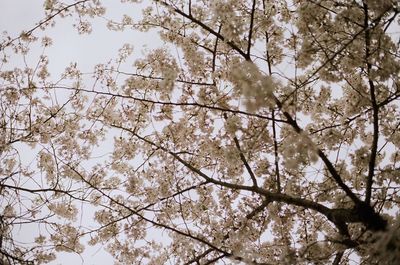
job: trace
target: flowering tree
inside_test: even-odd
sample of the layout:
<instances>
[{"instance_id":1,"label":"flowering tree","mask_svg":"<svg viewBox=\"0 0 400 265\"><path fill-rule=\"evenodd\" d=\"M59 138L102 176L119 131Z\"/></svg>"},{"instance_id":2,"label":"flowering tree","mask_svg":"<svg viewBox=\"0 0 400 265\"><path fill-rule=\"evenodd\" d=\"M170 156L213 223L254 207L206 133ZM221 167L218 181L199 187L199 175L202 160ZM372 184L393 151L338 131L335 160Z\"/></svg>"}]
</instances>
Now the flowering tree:
<instances>
[{"instance_id":1,"label":"flowering tree","mask_svg":"<svg viewBox=\"0 0 400 265\"><path fill-rule=\"evenodd\" d=\"M108 30L125 31L158 31L163 43L163 47L147 51L140 59L132 59L133 47L123 43L116 59L95 65L91 73L83 73L73 61L61 76L52 76L46 51L53 43L49 36L40 38L58 17L74 17L79 34L91 34L91 20L105 15L106 9L99 0L68 1L46 0L44 6L46 18L33 28L15 36L4 35L0 47L3 58L0 71L0 131L0 192L2 212L0 216L0 255L2 264L41 264L53 260L57 251L82 253L86 244L105 244L118 264L223 264L228 261L249 264L346 264L352 262L366 264L393 264L400 259L400 236L398 216L400 184L400 110L400 60L398 32L400 6L397 1L301 0L196 1L186 0L122 1L126 10L142 8L142 17L123 16L121 20L109 20ZM9 58L26 58L41 40L43 51L38 61L15 68ZM25 227L36 232L34 242L22 242L14 238L15 231Z\"/></svg>"}]
</instances>

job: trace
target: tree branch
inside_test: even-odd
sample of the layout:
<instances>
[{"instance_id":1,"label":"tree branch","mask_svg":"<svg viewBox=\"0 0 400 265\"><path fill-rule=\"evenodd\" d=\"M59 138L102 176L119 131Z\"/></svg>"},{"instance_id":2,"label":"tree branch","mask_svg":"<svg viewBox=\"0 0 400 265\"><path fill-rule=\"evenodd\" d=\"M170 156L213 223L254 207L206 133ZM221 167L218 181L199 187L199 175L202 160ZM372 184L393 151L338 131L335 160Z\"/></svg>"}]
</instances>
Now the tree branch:
<instances>
[{"instance_id":1,"label":"tree branch","mask_svg":"<svg viewBox=\"0 0 400 265\"><path fill-rule=\"evenodd\" d=\"M246 168L246 169L250 176L252 180L253 184L253 186L257 187L258 186L256 177L255 176L244 155L241 149L240 144L236 136L233 137L237 149L238 149L241 160Z\"/></svg>"},{"instance_id":2,"label":"tree branch","mask_svg":"<svg viewBox=\"0 0 400 265\"><path fill-rule=\"evenodd\" d=\"M189 265L193 263L199 264L201 263L199 263L201 259L205 257L210 253L214 251L214 249L210 248L208 249L201 254L192 259L185 263L183 264L185 265Z\"/></svg>"},{"instance_id":3,"label":"tree branch","mask_svg":"<svg viewBox=\"0 0 400 265\"><path fill-rule=\"evenodd\" d=\"M338 251L336 255L335 254L335 258L332 264L333 265L339 265L342 258L344 254L344 251Z\"/></svg>"},{"instance_id":4,"label":"tree branch","mask_svg":"<svg viewBox=\"0 0 400 265\"><path fill-rule=\"evenodd\" d=\"M250 23L250 25L248 37L247 57L250 58L251 45L252 45L251 41L252 37L254 21L254 17L256 4L256 0L253 0L251 12Z\"/></svg>"},{"instance_id":5,"label":"tree branch","mask_svg":"<svg viewBox=\"0 0 400 265\"><path fill-rule=\"evenodd\" d=\"M201 177L206 181L211 183L236 190L243 190L257 193L264 196L266 200L270 201L283 202L292 205L299 206L310 209L314 210L321 213L326 216L330 216L328 215L331 214L332 210L325 206L316 202L310 200L299 198L289 196L285 194L273 193L259 187L249 186L221 181L208 176L199 169L195 167L185 160L180 157L177 152L173 152L136 133L136 132L130 129L121 126L115 125L110 126L121 129L129 132L139 139L154 147L158 148L174 157L178 161L187 168Z\"/></svg>"},{"instance_id":6,"label":"tree branch","mask_svg":"<svg viewBox=\"0 0 400 265\"><path fill-rule=\"evenodd\" d=\"M372 107L373 115L373 139L371 145L371 152L369 161L368 166L368 174L366 184L366 193L365 202L370 205L375 166L377 154L379 133L379 108L376 99L375 90L375 86L370 76L370 72L372 68L372 64L369 62L370 52L370 41L371 43L370 35L368 13L368 7L365 1L363 1L364 15L365 42L365 58L367 66L367 72L368 82L370 90L370 95Z\"/></svg>"},{"instance_id":7,"label":"tree branch","mask_svg":"<svg viewBox=\"0 0 400 265\"><path fill-rule=\"evenodd\" d=\"M28 36L32 34L35 30L41 27L45 24L50 21L58 15L63 12L69 9L70 8L75 6L89 1L90 0L81 0L66 6L61 9L58 10L53 14L39 22L37 25L28 31L22 33L24 34ZM4 49L10 45L15 41L21 38L21 35L10 40L5 44L3 45L0 44L0 51L4 50Z\"/></svg>"},{"instance_id":8,"label":"tree branch","mask_svg":"<svg viewBox=\"0 0 400 265\"><path fill-rule=\"evenodd\" d=\"M112 97L135 100L135 101L144 102L148 103L161 105L180 106L189 106L202 108L219 111L232 113L235 114L239 114L247 116L255 117L268 120L272 120L272 118L264 115L254 113L250 113L245 111L225 108L213 105L207 105L195 102L181 102L163 101L144 98L127 95L120 94L116 94L109 92L100 91L85 89L77 88L62 86L54 86L53 88L57 88L69 90L74 90L80 92L92 93L100 95L106 95ZM287 123L287 120L278 119L274 119L278 122Z\"/></svg>"},{"instance_id":9,"label":"tree branch","mask_svg":"<svg viewBox=\"0 0 400 265\"><path fill-rule=\"evenodd\" d=\"M359 204L362 202L351 190L343 181L341 177L335 168L332 163L327 157L321 149L317 148L317 153L318 155L324 163L334 180L337 184L355 204ZM288 122L297 133L299 134L303 133L303 131L296 122L287 111L282 110L283 105L282 107L282 104L278 98L274 96L275 103L276 103L279 109L281 109Z\"/></svg>"}]
</instances>

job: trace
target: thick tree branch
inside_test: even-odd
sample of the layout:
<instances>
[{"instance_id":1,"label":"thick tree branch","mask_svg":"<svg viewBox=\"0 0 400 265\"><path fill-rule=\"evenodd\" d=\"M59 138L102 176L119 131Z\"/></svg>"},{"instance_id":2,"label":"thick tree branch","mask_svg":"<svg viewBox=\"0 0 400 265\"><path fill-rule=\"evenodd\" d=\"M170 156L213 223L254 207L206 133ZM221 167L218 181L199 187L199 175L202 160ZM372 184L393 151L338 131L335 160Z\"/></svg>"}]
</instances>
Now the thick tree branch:
<instances>
[{"instance_id":1,"label":"thick tree branch","mask_svg":"<svg viewBox=\"0 0 400 265\"><path fill-rule=\"evenodd\" d=\"M243 190L257 193L264 196L268 201L283 202L290 205L300 206L305 208L314 210L326 216L331 220L333 218L330 216L336 216L335 211L323 205L313 201L305 199L293 197L285 194L279 193L273 193L266 190L262 188L255 186L249 186L221 181L210 177L204 173L199 169L195 167L188 162L182 158L175 152L173 152L138 134L133 130L116 125L110 125L116 128L122 129L131 133L136 137L141 140L152 146L157 148L171 155L183 165L191 171L195 173L201 177L206 181L217 185L236 190ZM350 219L347 220L357 220L348 218Z\"/></svg>"},{"instance_id":2,"label":"thick tree branch","mask_svg":"<svg viewBox=\"0 0 400 265\"><path fill-rule=\"evenodd\" d=\"M212 73L216 72L215 71L216 65L217 54L218 42L219 38L217 37L215 41L214 48L212 54ZM222 24L220 24L218 28L218 34L220 34L222 28ZM214 82L215 84L215 81Z\"/></svg>"},{"instance_id":3,"label":"thick tree branch","mask_svg":"<svg viewBox=\"0 0 400 265\"><path fill-rule=\"evenodd\" d=\"M236 136L234 137L233 137L237 150L238 148L240 158L244 165L252 180L253 184L253 186L257 187L258 186L256 177L253 172L247 161L247 160L244 155L241 149L240 144Z\"/></svg>"},{"instance_id":4,"label":"thick tree branch","mask_svg":"<svg viewBox=\"0 0 400 265\"><path fill-rule=\"evenodd\" d=\"M250 18L250 22L248 38L247 56L249 58L250 58L250 54L252 42L252 38L254 23L254 19L256 3L256 0L253 0L252 5Z\"/></svg>"},{"instance_id":5,"label":"thick tree branch","mask_svg":"<svg viewBox=\"0 0 400 265\"><path fill-rule=\"evenodd\" d=\"M280 193L281 193L281 186L280 173L279 162L278 145L276 127L276 122L273 120L272 123L273 138L274 144L274 160L275 168L276 180L277 192ZM274 119L275 117L275 109L274 111L273 109L271 114L273 119Z\"/></svg>"},{"instance_id":6,"label":"thick tree branch","mask_svg":"<svg viewBox=\"0 0 400 265\"><path fill-rule=\"evenodd\" d=\"M335 168L332 163L327 157L321 149L317 148L316 149L318 155L324 163L334 180L337 184L355 204L359 204L362 202L351 190L343 181L341 177ZM297 123L287 111L282 110L283 105L282 104L278 98L274 96L275 103L276 103L279 109L281 109L288 122L297 133L299 134L303 133L303 130L301 129Z\"/></svg>"},{"instance_id":7,"label":"thick tree branch","mask_svg":"<svg viewBox=\"0 0 400 265\"><path fill-rule=\"evenodd\" d=\"M342 258L344 254L344 251L339 251L335 256L335 258L332 264L333 265L339 265Z\"/></svg>"},{"instance_id":8,"label":"thick tree branch","mask_svg":"<svg viewBox=\"0 0 400 265\"><path fill-rule=\"evenodd\" d=\"M371 41L370 36L368 7L365 1L363 2L364 14L364 18L365 40L365 59L367 66L367 75L370 92L370 97L372 106L373 118L373 137L371 145L371 151L369 159L368 168L368 174L366 184L366 193L365 202L370 205L374 173L377 154L379 133L379 108L376 99L374 82L372 80L370 74L372 68L372 64L370 62L370 43Z\"/></svg>"},{"instance_id":9,"label":"thick tree branch","mask_svg":"<svg viewBox=\"0 0 400 265\"><path fill-rule=\"evenodd\" d=\"M200 260L205 257L210 253L214 251L214 249L210 248L208 249L199 255L185 263L183 264L185 265L189 265L194 263L199 264L200 264Z\"/></svg>"}]
</instances>

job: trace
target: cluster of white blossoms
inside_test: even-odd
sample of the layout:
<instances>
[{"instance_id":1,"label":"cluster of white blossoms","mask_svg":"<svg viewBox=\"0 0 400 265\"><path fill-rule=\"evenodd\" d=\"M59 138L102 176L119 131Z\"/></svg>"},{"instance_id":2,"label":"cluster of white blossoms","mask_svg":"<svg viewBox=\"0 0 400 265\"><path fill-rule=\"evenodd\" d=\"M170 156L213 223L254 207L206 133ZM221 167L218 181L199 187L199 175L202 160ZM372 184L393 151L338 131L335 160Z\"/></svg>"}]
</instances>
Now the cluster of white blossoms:
<instances>
[{"instance_id":1,"label":"cluster of white blossoms","mask_svg":"<svg viewBox=\"0 0 400 265\"><path fill-rule=\"evenodd\" d=\"M242 121L238 115L232 115L230 116L229 116L224 124L225 129L227 133L231 135L235 135L235 134L239 129L240 131L241 123Z\"/></svg>"},{"instance_id":2,"label":"cluster of white blossoms","mask_svg":"<svg viewBox=\"0 0 400 265\"><path fill-rule=\"evenodd\" d=\"M237 62L233 64L231 72L230 80L234 85L236 90L238 90L244 99L244 103L247 109L252 112L260 109L261 108L269 108L275 105L273 93L279 84L273 78L262 73L257 66L257 65L251 62L243 61L245 62Z\"/></svg>"},{"instance_id":3,"label":"cluster of white blossoms","mask_svg":"<svg viewBox=\"0 0 400 265\"><path fill-rule=\"evenodd\" d=\"M189 69L189 73L193 74L194 76L198 76L202 74L204 72L205 62L204 54L202 51L198 50L196 46L193 42L193 40L195 40L199 38L199 36L194 33L193 32L188 38L184 38L180 44L184 54L185 62L187 65Z\"/></svg>"},{"instance_id":4,"label":"cluster of white blossoms","mask_svg":"<svg viewBox=\"0 0 400 265\"><path fill-rule=\"evenodd\" d=\"M41 169L45 172L47 173L47 178L49 179L53 179L54 177L55 170L54 165L53 155L48 152L44 150L39 154L38 167Z\"/></svg>"},{"instance_id":5,"label":"cluster of white blossoms","mask_svg":"<svg viewBox=\"0 0 400 265\"><path fill-rule=\"evenodd\" d=\"M55 245L55 250L58 251L73 252L78 253L82 253L84 249L83 245L80 243L79 230L70 224L66 224L60 226L55 229L57 230L53 232L50 238L52 243Z\"/></svg>"},{"instance_id":6,"label":"cluster of white blossoms","mask_svg":"<svg viewBox=\"0 0 400 265\"><path fill-rule=\"evenodd\" d=\"M78 210L74 204L62 202L58 202L56 203L50 203L48 206L49 210L53 212L57 215L71 221L74 221L78 212Z\"/></svg>"},{"instance_id":7,"label":"cluster of white blossoms","mask_svg":"<svg viewBox=\"0 0 400 265\"><path fill-rule=\"evenodd\" d=\"M226 1L213 1L211 7L216 21L224 21L222 28L222 35L229 41L240 41L240 36L245 32L245 28L246 24L245 21L245 17L241 15L240 8L240 4L236 1L228 0Z\"/></svg>"},{"instance_id":8,"label":"cluster of white blossoms","mask_svg":"<svg viewBox=\"0 0 400 265\"><path fill-rule=\"evenodd\" d=\"M155 77L161 78L161 82L159 82L154 86L150 87L160 94L161 99L165 99L169 96L173 89L176 77L178 73L178 69L177 64L174 57L171 56L166 49L160 48L152 51L147 55L145 59L136 61L135 66L139 72L145 74L149 74Z\"/></svg>"}]
</instances>

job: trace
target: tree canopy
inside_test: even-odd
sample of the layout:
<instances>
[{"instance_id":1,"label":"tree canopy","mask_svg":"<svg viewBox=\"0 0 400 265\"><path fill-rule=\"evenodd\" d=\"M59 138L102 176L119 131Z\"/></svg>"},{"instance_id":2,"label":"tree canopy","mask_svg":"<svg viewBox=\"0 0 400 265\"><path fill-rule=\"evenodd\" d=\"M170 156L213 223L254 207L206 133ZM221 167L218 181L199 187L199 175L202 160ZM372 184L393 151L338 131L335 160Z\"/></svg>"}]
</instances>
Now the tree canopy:
<instances>
[{"instance_id":1,"label":"tree canopy","mask_svg":"<svg viewBox=\"0 0 400 265\"><path fill-rule=\"evenodd\" d=\"M46 0L43 5L44 19L20 33L5 32L1 38L0 95L0 264L42 264L54 260L58 252L82 253L87 245L104 245L118 264L394 264L400 260L399 199L400 185L400 77L399 2L394 0L245 0L192 1L188 0L123 0L119 3L127 14L107 21L107 9L100 0ZM94 64L90 72L84 71L72 60L62 74L54 74L49 64L58 58L47 54L52 45L57 45L46 33L57 28L59 19L72 19L79 35L91 34L98 19L106 19L108 30L134 35L138 32L158 33L161 43L158 48L135 50L135 43L120 43L118 55L111 60ZM24 241L16 239L16 232L30 230L35 239ZM43 51L36 61L26 59L37 50ZM94 47L100 55L108 43Z\"/></svg>"}]
</instances>

